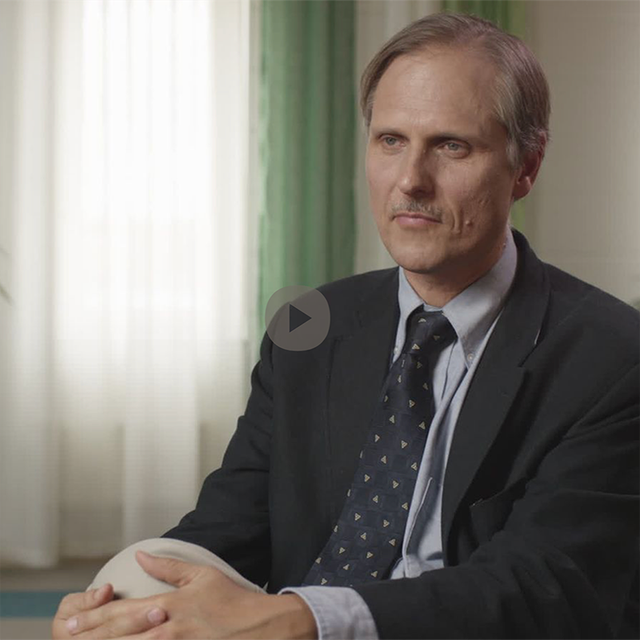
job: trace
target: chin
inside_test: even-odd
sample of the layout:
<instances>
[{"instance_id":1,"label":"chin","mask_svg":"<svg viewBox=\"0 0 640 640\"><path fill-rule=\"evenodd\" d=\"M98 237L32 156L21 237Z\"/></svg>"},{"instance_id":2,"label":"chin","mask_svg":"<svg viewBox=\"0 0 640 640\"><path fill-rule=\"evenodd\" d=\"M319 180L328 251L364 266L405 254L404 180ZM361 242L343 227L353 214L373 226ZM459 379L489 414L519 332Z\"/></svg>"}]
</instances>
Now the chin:
<instances>
[{"instance_id":1,"label":"chin","mask_svg":"<svg viewBox=\"0 0 640 640\"><path fill-rule=\"evenodd\" d=\"M425 251L419 252L401 251L389 251L390 254L394 261L406 271L423 274L430 274L436 272L440 261L434 255L425 255Z\"/></svg>"},{"instance_id":2,"label":"chin","mask_svg":"<svg viewBox=\"0 0 640 640\"><path fill-rule=\"evenodd\" d=\"M433 232L427 233L422 233L415 231L407 231L395 228L384 229L385 233L379 234L388 252L397 264L408 271L427 274L432 272L446 258L444 250L447 244L446 238L434 237Z\"/></svg>"}]
</instances>

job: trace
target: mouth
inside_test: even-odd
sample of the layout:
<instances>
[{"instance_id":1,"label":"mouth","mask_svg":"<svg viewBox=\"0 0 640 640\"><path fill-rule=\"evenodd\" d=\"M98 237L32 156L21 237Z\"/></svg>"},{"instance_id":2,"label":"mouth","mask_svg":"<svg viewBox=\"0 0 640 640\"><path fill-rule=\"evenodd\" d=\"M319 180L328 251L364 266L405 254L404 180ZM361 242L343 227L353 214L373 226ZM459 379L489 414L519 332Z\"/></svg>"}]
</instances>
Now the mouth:
<instances>
[{"instance_id":1,"label":"mouth","mask_svg":"<svg viewBox=\"0 0 640 640\"><path fill-rule=\"evenodd\" d=\"M393 214L393 220L400 226L413 228L428 227L433 225L442 224L442 221L436 218L420 213L400 211Z\"/></svg>"}]
</instances>

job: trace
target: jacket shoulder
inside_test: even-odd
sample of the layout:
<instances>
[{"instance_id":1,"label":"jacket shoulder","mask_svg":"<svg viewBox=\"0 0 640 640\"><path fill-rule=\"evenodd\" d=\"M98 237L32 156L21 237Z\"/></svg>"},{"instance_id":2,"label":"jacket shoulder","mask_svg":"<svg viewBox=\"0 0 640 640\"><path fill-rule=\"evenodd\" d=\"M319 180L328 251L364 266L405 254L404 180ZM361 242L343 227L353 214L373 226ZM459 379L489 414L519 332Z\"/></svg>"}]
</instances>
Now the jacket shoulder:
<instances>
[{"instance_id":1,"label":"jacket shoulder","mask_svg":"<svg viewBox=\"0 0 640 640\"><path fill-rule=\"evenodd\" d=\"M640 348L640 312L618 298L551 265L545 265L550 280L550 308L549 321L551 325L573 324L579 330L603 336L609 336L610 340L626 346L637 353Z\"/></svg>"},{"instance_id":2,"label":"jacket shoulder","mask_svg":"<svg viewBox=\"0 0 640 640\"><path fill-rule=\"evenodd\" d=\"M593 324L600 328L607 327L610 331L623 332L623 336L640 345L640 311L603 290L551 265L546 265L551 287L551 298L556 307L556 312L562 312L565 317L577 316L583 325Z\"/></svg>"}]
</instances>

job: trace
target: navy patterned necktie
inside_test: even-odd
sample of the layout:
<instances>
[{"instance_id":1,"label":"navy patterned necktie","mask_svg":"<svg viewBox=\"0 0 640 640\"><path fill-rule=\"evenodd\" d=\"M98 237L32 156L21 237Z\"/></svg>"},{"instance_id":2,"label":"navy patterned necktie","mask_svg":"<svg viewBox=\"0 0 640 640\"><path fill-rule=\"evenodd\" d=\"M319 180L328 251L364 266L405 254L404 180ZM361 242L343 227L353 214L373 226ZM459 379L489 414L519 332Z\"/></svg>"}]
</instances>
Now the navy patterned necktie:
<instances>
[{"instance_id":1,"label":"navy patterned necktie","mask_svg":"<svg viewBox=\"0 0 640 640\"><path fill-rule=\"evenodd\" d=\"M430 424L434 414L434 404L429 373L433 367L428 363L456 336L453 328L441 312L426 312L420 309L413 312L408 321L407 338L402 352L391 368L384 385L378 409L375 413L367 440L361 453L358 467L341 514L326 545L314 562L304 581L304 585L350 586L385 578L400 552L411 499Z\"/></svg>"}]
</instances>

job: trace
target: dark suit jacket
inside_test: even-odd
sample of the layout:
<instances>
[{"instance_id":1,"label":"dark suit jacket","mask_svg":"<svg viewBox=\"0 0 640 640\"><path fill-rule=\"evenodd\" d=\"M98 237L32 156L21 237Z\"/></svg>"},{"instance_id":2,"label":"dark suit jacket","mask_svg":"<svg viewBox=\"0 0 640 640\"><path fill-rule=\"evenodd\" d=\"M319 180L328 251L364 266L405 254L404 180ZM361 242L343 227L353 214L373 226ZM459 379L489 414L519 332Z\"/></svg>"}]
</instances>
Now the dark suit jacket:
<instances>
[{"instance_id":1,"label":"dark suit jacket","mask_svg":"<svg viewBox=\"0 0 640 640\"><path fill-rule=\"evenodd\" d=\"M413 579L388 580L355 588L369 605L382 638L570 638L638 637L638 555L639 313L599 290L539 261L520 234L516 234L519 256L515 283L470 387L456 427L446 471L441 529L446 566ZM321 346L306 352L283 351L264 338L260 362L253 371L251 397L219 469L206 478L196 508L166 535L199 544L223 557L250 580L269 585L269 591L300 584L340 514L388 365L398 319L397 268L351 277L320 288L331 306L331 331Z\"/></svg>"}]
</instances>

